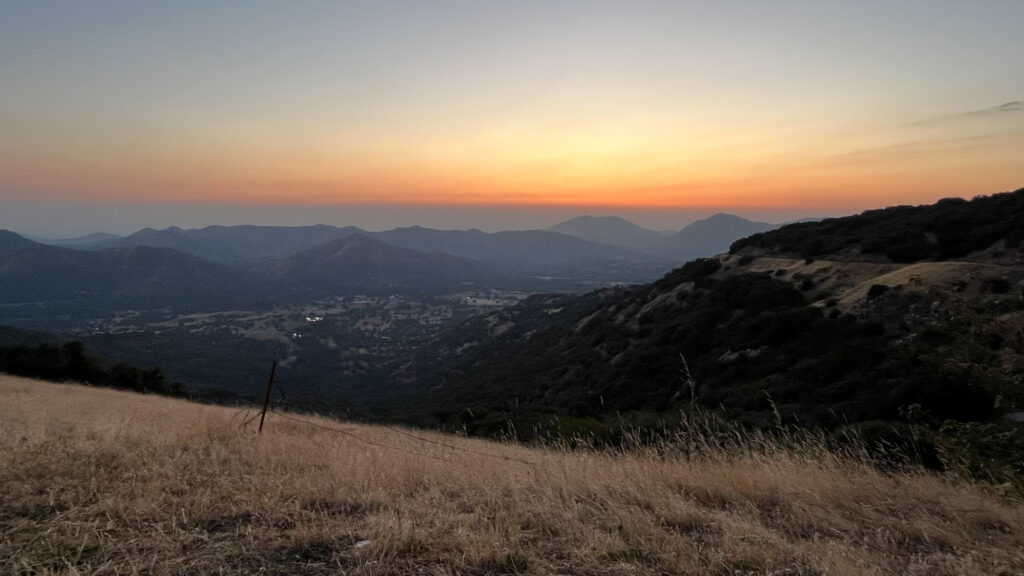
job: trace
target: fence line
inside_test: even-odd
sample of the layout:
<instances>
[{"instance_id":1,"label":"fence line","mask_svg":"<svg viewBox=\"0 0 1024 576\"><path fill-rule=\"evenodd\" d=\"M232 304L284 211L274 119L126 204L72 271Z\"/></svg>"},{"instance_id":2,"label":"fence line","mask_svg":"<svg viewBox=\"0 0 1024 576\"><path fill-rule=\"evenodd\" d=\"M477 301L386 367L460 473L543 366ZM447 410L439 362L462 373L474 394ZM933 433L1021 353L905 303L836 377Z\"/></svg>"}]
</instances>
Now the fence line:
<instances>
[{"instance_id":1,"label":"fence line","mask_svg":"<svg viewBox=\"0 0 1024 576\"><path fill-rule=\"evenodd\" d=\"M324 430L344 435L365 444L381 448L394 450L415 456L435 459L444 462L451 462L442 457L435 455L417 452L400 447L382 443L367 439L348 431L338 428L328 426L290 416L275 409L270 410L275 415L291 421L304 424Z\"/></svg>"},{"instance_id":2,"label":"fence line","mask_svg":"<svg viewBox=\"0 0 1024 576\"><path fill-rule=\"evenodd\" d=\"M370 440L346 430L317 423L295 417L279 411L275 408L271 408L272 413L287 420L304 424L324 430L344 435L366 444L382 448L395 450L416 456L431 458L444 462L452 462L440 456L413 451L402 447L385 444ZM505 455L497 455L456 446L418 436L387 425L381 425L380 427L395 433L428 443L470 454L523 464L536 470L536 463L522 459Z\"/></svg>"},{"instance_id":3,"label":"fence line","mask_svg":"<svg viewBox=\"0 0 1024 576\"><path fill-rule=\"evenodd\" d=\"M460 447L433 440L416 435L388 425L377 425L380 427L405 436L421 441L437 445L475 455L497 459L517 462L532 466L536 463L510 456L493 454Z\"/></svg>"},{"instance_id":4,"label":"fence line","mask_svg":"<svg viewBox=\"0 0 1024 576\"><path fill-rule=\"evenodd\" d=\"M266 389L262 412L256 412L260 417L260 431L262 431L265 415L268 410L285 419L335 433L341 434L368 445L399 451L416 456L432 458L444 462L452 462L443 457L414 451L400 447L369 440L347 430L325 425L295 417L278 411L277 407L271 405L271 389L277 383L277 388L283 400L287 403L287 397L281 386L281 382L275 380L275 374L278 361L276 359L272 365ZM478 456L519 463L530 467L535 474L537 470L537 463L511 456L494 454L461 447L423 437L385 424L377 426L397 434L409 437L418 441ZM241 424L242 429L256 417L254 416Z\"/></svg>"}]
</instances>

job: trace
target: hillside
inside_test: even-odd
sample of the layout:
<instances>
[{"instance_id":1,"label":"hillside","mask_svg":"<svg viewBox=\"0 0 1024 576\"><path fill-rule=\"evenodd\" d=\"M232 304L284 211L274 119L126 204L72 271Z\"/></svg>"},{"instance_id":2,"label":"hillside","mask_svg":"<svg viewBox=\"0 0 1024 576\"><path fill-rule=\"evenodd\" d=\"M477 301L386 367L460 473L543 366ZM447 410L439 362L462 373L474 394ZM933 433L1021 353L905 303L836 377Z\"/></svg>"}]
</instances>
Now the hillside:
<instances>
[{"instance_id":1,"label":"hillside","mask_svg":"<svg viewBox=\"0 0 1024 576\"><path fill-rule=\"evenodd\" d=\"M732 252L755 248L764 249L771 253L811 258L826 255L842 256L846 259L883 259L900 263L963 258L972 253L988 249L1001 240L1012 252L1024 239L1024 188L1017 191L978 197L970 201L957 198L944 199L933 205L903 206L867 211L859 215L790 225L778 230L755 235L738 241L731 248Z\"/></svg>"},{"instance_id":2,"label":"hillside","mask_svg":"<svg viewBox=\"0 0 1024 576\"><path fill-rule=\"evenodd\" d=\"M650 251L665 241L665 236L657 232L643 228L630 221L614 216L598 217L586 215L582 215L556 225L550 228L551 231L566 234L594 242L617 246L621 246L640 251Z\"/></svg>"},{"instance_id":3,"label":"hillside","mask_svg":"<svg viewBox=\"0 0 1024 576\"><path fill-rule=\"evenodd\" d=\"M341 238L345 238L363 231L354 227L337 227L324 225L291 227L241 225L237 226L211 226L199 229L184 230L173 226L162 230L144 229L126 237L92 245L98 248L114 246L145 246L170 248L212 261L226 263L248 263L289 256Z\"/></svg>"},{"instance_id":4,"label":"hillside","mask_svg":"<svg viewBox=\"0 0 1024 576\"><path fill-rule=\"evenodd\" d=\"M753 438L732 447L707 447L690 463L671 443L650 451L604 452L532 448L430 433L344 423L303 415L271 412L262 435L256 435L249 411L73 385L51 384L0 375L0 569L0 573L301 574L739 574L1012 574L1024 570L1024 506L967 482L926 474L876 470L854 458L836 458L810 442L783 449Z\"/></svg>"},{"instance_id":5,"label":"hillside","mask_svg":"<svg viewBox=\"0 0 1024 576\"><path fill-rule=\"evenodd\" d=\"M374 238L395 246L416 250L442 252L456 256L493 263L541 265L556 265L574 263L581 261L646 260L650 258L625 248L592 242L568 235L544 230L528 230L487 233L475 229L467 230L437 230L415 226L373 233Z\"/></svg>"},{"instance_id":6,"label":"hillside","mask_svg":"<svg viewBox=\"0 0 1024 576\"><path fill-rule=\"evenodd\" d=\"M584 433L613 444L619 441L624 426L683 427L680 414L688 405L681 354L697 385L696 405L724 419L760 430L784 426L821 428L839 437L853 429L886 443L902 445L929 466L955 466L964 454L987 453L993 460L972 466L981 473L1024 485L1024 429L1003 416L1024 410L1024 273L1020 252L1004 237L962 259L905 264L849 250L805 259L771 247L793 234L788 227L734 244L735 253L693 261L649 285L572 297L533 297L515 306L471 319L422 350L412 362L395 368L394 377L412 392L389 407L391 415L424 425L438 425L480 434L501 434L513 427L521 438ZM999 211L997 223L1024 213L1023 203ZM861 216L824 222L837 229L860 221ZM948 210L942 204L917 210L924 216Z\"/></svg>"},{"instance_id":7,"label":"hillside","mask_svg":"<svg viewBox=\"0 0 1024 576\"><path fill-rule=\"evenodd\" d=\"M643 228L619 217L604 217L580 216L554 226L551 231L613 246L625 247L661 260L679 262L701 257L707 257L726 251L733 242L748 236L777 228L774 224L751 221L735 215L719 213L690 223L674 234L665 234Z\"/></svg>"},{"instance_id":8,"label":"hillside","mask_svg":"<svg viewBox=\"0 0 1024 576\"><path fill-rule=\"evenodd\" d=\"M106 233L91 233L85 235L76 237L52 239L50 238L29 238L35 241L43 244L73 248L90 249L111 245L123 237L118 235Z\"/></svg>"},{"instance_id":9,"label":"hillside","mask_svg":"<svg viewBox=\"0 0 1024 576\"><path fill-rule=\"evenodd\" d=\"M26 248L29 248L36 245L36 243L18 234L5 230L0 230L0 257Z\"/></svg>"},{"instance_id":10,"label":"hillside","mask_svg":"<svg viewBox=\"0 0 1024 576\"><path fill-rule=\"evenodd\" d=\"M252 271L296 292L327 295L357 291L376 293L436 293L472 285L495 274L484 264L438 252L428 253L395 247L360 233L341 239L280 259L253 265Z\"/></svg>"},{"instance_id":11,"label":"hillside","mask_svg":"<svg viewBox=\"0 0 1024 576\"><path fill-rule=\"evenodd\" d=\"M777 228L774 224L751 221L735 215L719 213L692 223L670 237L659 247L660 252L673 255L683 259L688 259L712 256L726 251L733 242L748 236Z\"/></svg>"},{"instance_id":12,"label":"hillside","mask_svg":"<svg viewBox=\"0 0 1024 576\"><path fill-rule=\"evenodd\" d=\"M93 251L85 251L39 244L20 237L23 242L7 241L8 250L0 253L0 303L59 301L76 301L105 306L170 306L184 302L194 305L208 305L259 297L258 283L245 273L167 248L133 247Z\"/></svg>"},{"instance_id":13,"label":"hillside","mask_svg":"<svg viewBox=\"0 0 1024 576\"><path fill-rule=\"evenodd\" d=\"M323 225L290 227L245 225L241 226L212 226L199 229L183 229L174 227L158 230L147 228L122 238L73 239L67 242L77 248L97 250L118 247L140 246L169 248L218 263L251 264L268 260L285 258L357 234L367 236L396 247L425 252L440 252L459 257L495 263L515 263L541 265L563 264L585 260L649 260L647 256L626 248L584 240L571 235L542 230L530 230L487 233L477 230L439 230L414 226L375 232L365 231L352 226L340 227ZM0 253L4 243L0 238Z\"/></svg>"}]
</instances>

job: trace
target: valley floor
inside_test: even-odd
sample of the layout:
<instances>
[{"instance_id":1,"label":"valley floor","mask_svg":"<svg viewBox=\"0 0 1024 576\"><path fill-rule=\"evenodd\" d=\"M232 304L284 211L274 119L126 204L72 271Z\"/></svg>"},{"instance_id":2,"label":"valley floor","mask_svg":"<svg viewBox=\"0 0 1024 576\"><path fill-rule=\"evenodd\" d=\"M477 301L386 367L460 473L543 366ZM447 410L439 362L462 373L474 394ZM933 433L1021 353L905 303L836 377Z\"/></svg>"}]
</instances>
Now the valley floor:
<instances>
[{"instance_id":1,"label":"valley floor","mask_svg":"<svg viewBox=\"0 0 1024 576\"><path fill-rule=\"evenodd\" d=\"M924 473L887 473L811 451L771 450L706 455L689 465L681 452L619 454L538 449L437 434L349 424L306 415L270 413L263 434L257 436L251 412L81 386L52 384L0 375L0 573L8 574L623 574L1018 574L1024 572L1024 503L990 488Z\"/></svg>"}]
</instances>

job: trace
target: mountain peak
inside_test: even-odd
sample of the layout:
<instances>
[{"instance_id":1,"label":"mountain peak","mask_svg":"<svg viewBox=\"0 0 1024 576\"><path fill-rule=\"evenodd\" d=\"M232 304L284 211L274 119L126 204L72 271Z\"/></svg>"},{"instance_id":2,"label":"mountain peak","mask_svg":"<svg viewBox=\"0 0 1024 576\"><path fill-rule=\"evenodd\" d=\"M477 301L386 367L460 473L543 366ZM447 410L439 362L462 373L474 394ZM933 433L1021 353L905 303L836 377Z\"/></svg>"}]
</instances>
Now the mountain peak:
<instances>
[{"instance_id":1,"label":"mountain peak","mask_svg":"<svg viewBox=\"0 0 1024 576\"><path fill-rule=\"evenodd\" d=\"M643 228L636 224L618 216L603 216L581 215L551 227L549 231L565 234L593 242L625 247L637 250L647 250L658 244L664 238L656 232Z\"/></svg>"},{"instance_id":2,"label":"mountain peak","mask_svg":"<svg viewBox=\"0 0 1024 576\"><path fill-rule=\"evenodd\" d=\"M725 213L717 213L709 217L692 222L677 233L671 236L667 243L668 250L688 257L709 256L727 251L732 243L738 239L776 228L778 226L768 223L751 221L736 215Z\"/></svg>"}]
</instances>

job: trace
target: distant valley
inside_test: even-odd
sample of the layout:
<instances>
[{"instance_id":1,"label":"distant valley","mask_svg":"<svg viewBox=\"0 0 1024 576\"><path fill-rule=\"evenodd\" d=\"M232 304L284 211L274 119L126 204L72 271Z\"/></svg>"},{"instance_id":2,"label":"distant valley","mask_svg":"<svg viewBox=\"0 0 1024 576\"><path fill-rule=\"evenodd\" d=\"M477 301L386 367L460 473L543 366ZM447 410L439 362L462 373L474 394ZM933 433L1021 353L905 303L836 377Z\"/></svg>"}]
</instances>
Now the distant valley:
<instances>
[{"instance_id":1,"label":"distant valley","mask_svg":"<svg viewBox=\"0 0 1024 576\"><path fill-rule=\"evenodd\" d=\"M371 233L354 227L213 226L201 229L146 229L124 237L104 234L41 242L8 232L0 233L0 323L80 339L104 355L145 365L158 365L193 389L218 389L248 395L272 358L282 359L282 373L302 384L293 387L292 398L349 407L366 397L383 398L400 386L390 374L413 351L472 315L502 308L538 293L583 293L603 287L651 282L686 259L665 253L674 235L647 231L622 219L593 219L581 217L552 229L487 233L476 230L435 230L416 226ZM633 242L623 229L661 240L646 246ZM722 234L706 226L711 232L701 245L714 246ZM681 231L701 229L700 221Z\"/></svg>"}]
</instances>

